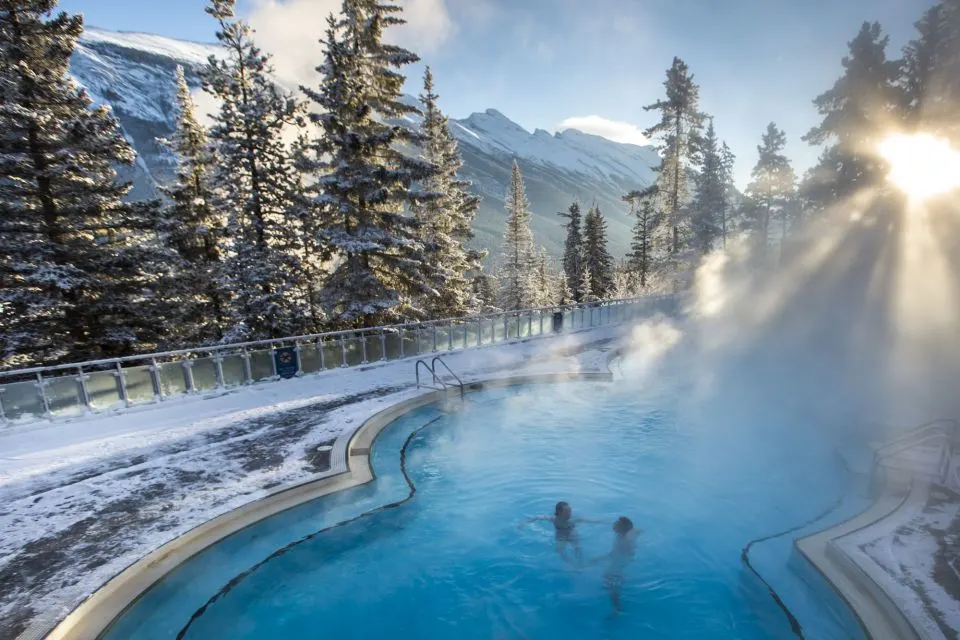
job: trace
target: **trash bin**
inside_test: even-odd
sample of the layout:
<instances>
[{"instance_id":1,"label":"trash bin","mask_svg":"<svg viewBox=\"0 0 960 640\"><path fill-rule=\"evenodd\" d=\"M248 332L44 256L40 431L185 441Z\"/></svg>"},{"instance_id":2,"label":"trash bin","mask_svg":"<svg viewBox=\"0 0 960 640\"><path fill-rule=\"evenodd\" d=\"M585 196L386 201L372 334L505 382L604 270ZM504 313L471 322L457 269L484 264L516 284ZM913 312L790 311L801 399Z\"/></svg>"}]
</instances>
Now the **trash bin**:
<instances>
[{"instance_id":1,"label":"trash bin","mask_svg":"<svg viewBox=\"0 0 960 640\"><path fill-rule=\"evenodd\" d=\"M552 314L552 333L562 333L563 327L563 322L564 316L563 312L557 311Z\"/></svg>"}]
</instances>

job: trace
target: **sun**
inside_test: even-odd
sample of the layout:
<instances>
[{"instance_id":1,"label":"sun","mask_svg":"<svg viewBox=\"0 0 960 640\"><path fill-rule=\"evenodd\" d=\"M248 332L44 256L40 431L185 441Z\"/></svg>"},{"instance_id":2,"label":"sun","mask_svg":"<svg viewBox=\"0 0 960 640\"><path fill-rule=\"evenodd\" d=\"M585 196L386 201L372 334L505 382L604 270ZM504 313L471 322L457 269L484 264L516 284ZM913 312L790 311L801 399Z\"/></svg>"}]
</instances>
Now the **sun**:
<instances>
[{"instance_id":1,"label":"sun","mask_svg":"<svg viewBox=\"0 0 960 640\"><path fill-rule=\"evenodd\" d=\"M950 146L946 140L924 133L916 134L897 134L887 137L879 146L880 155L890 164L889 180L911 198L923 200L939 196L960 188L960 152Z\"/></svg>"}]
</instances>

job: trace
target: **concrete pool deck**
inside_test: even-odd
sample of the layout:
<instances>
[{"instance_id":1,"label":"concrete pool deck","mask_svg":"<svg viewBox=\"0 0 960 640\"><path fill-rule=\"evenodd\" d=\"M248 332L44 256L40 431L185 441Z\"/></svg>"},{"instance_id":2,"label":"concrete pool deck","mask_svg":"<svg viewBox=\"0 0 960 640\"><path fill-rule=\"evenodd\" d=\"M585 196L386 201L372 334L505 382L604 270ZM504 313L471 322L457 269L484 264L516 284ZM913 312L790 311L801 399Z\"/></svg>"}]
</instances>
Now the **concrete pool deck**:
<instances>
[{"instance_id":1,"label":"concrete pool deck","mask_svg":"<svg viewBox=\"0 0 960 640\"><path fill-rule=\"evenodd\" d=\"M170 543L223 536L268 514L341 488L351 436L368 418L397 403L435 401L434 392L415 389L412 360L343 371L333 371L285 383L242 389L225 397L156 406L155 410L47 426L40 441L54 442L56 433L70 431L63 448L29 450L23 446L24 432L0 433L0 450L17 454L0 460L0 639L42 638L63 620L100 587L133 565L151 570L124 584L123 591L137 592L184 559L179 553L150 554ZM465 382L521 376L606 374L606 363L623 328L611 327L452 354L444 357ZM225 516L246 505L255 505L243 518ZM76 431L88 429L89 439L79 438ZM362 446L349 451L362 454Z\"/></svg>"}]
</instances>

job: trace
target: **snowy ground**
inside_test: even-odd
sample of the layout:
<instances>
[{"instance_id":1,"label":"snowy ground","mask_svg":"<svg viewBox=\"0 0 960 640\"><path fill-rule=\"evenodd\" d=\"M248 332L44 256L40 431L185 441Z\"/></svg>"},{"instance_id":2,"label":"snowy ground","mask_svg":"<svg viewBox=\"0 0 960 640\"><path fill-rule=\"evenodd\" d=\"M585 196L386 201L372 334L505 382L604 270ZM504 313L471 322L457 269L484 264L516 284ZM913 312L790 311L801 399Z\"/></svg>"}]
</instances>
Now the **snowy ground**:
<instances>
[{"instance_id":1,"label":"snowy ground","mask_svg":"<svg viewBox=\"0 0 960 640\"><path fill-rule=\"evenodd\" d=\"M960 631L960 494L934 487L925 501L903 507L897 514L843 540L839 545L865 572L879 584L916 626L925 630L928 638L945 638L956 640Z\"/></svg>"},{"instance_id":2,"label":"snowy ground","mask_svg":"<svg viewBox=\"0 0 960 640\"><path fill-rule=\"evenodd\" d=\"M420 393L414 386L413 360L328 372L295 380L264 384L209 397L181 398L122 414L88 417L75 421L0 430L0 640L14 639L26 630L52 626L107 580L155 548L210 519L265 495L269 489L329 473L329 454L316 448L348 436L368 417L387 406ZM556 338L551 337L451 354L444 359L466 381L524 373L603 370L620 328L604 328Z\"/></svg>"}]
</instances>

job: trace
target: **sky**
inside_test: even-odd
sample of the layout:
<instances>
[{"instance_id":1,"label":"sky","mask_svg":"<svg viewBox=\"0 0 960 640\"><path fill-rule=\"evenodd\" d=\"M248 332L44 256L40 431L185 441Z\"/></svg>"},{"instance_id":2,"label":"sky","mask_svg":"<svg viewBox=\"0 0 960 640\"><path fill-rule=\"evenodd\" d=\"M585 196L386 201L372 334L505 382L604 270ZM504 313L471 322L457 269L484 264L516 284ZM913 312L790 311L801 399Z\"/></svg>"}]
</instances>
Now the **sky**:
<instances>
[{"instance_id":1,"label":"sky","mask_svg":"<svg viewBox=\"0 0 960 640\"><path fill-rule=\"evenodd\" d=\"M655 122L655 115L642 108L662 97L665 72L675 55L685 59L700 86L701 109L713 116L718 135L729 143L737 157L736 183L745 187L756 158L756 146L767 123L774 120L788 135L787 151L799 174L815 162L819 151L799 138L820 121L811 101L839 77L846 47L864 20L879 21L891 40L888 56L897 57L903 44L915 36L913 24L934 0L399 0L410 23L395 30L394 39L421 55L422 64L408 68L408 93L418 93L423 63L432 66L442 107L455 119L493 107L532 132L536 128L554 131L570 126L622 141L644 142L641 131ZM323 33L325 15L339 6L339 0L240 0L238 10L254 24L261 47L275 55L278 71L308 84L318 81L313 69L320 61L316 41ZM139 31L204 42L214 41L214 23L203 11L204 0L62 0L61 8L85 15L87 24L107 29Z\"/></svg>"}]
</instances>

